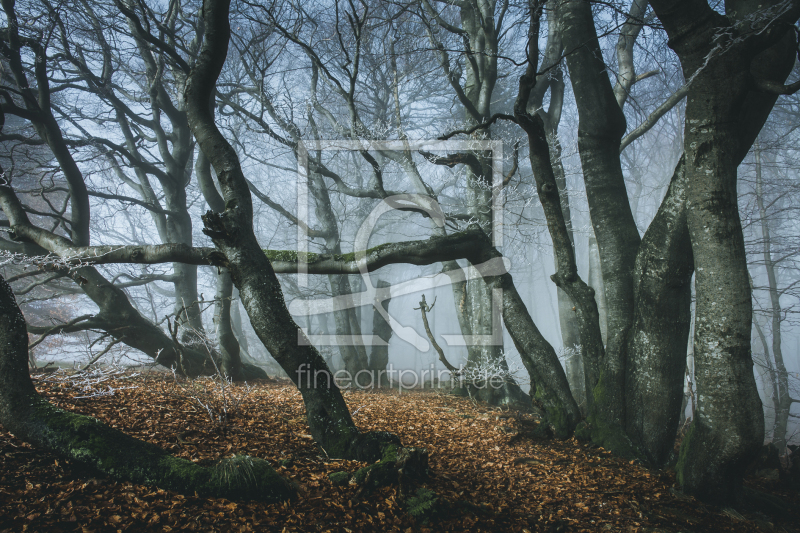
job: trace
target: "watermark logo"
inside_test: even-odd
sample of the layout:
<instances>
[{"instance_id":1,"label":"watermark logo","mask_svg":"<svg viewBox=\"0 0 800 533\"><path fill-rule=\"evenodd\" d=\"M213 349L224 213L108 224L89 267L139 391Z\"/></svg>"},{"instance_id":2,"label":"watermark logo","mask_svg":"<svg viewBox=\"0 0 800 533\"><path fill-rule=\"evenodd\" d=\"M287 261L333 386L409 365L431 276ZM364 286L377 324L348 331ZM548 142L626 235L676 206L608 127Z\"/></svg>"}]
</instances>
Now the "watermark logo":
<instances>
[{"instance_id":1,"label":"watermark logo","mask_svg":"<svg viewBox=\"0 0 800 533\"><path fill-rule=\"evenodd\" d=\"M318 299L297 298L289 304L291 314L308 316L372 305L391 327L395 335L424 353L430 349L430 342L413 328L402 325L387 312L381 302L388 299L480 278L502 275L510 269L510 261L504 257L493 258L487 262L431 276L423 276L385 288L373 287L368 269L367 254L369 240L381 216L391 211L413 209L424 212L439 229L445 226L445 215L436 199L424 194L400 194L381 199L360 225L353 244L354 258L366 288L363 292ZM313 150L317 153L351 151L420 151L429 153L482 152L491 154L492 184L492 244L496 247L502 246L503 216L503 153L502 142L493 140L403 141L322 140L300 142L298 148L297 210L298 214L298 287L308 287L308 264L302 259L308 257L310 240L309 235L310 210L309 185L310 168L308 150ZM492 333L488 335L441 335L449 346L495 346L503 344L501 324L502 289L494 289L492 296ZM318 346L357 345L385 346L386 342L376 335L309 335L299 330L298 341L303 344L310 343Z\"/></svg>"},{"instance_id":2,"label":"watermark logo","mask_svg":"<svg viewBox=\"0 0 800 533\"><path fill-rule=\"evenodd\" d=\"M309 364L300 364L297 373L297 385L306 389L317 388L330 388L334 384L341 389L372 389L379 388L388 383L390 388L396 387L399 391L422 388L461 388L467 386L471 389L500 389L513 377L507 372L498 372L492 368L465 368L462 364L455 373L445 369L436 369L432 363L428 368L420 370L412 369L395 369L391 363L384 369L378 370L362 369L354 375L346 370L339 370L332 373L327 369L312 370Z\"/></svg>"}]
</instances>

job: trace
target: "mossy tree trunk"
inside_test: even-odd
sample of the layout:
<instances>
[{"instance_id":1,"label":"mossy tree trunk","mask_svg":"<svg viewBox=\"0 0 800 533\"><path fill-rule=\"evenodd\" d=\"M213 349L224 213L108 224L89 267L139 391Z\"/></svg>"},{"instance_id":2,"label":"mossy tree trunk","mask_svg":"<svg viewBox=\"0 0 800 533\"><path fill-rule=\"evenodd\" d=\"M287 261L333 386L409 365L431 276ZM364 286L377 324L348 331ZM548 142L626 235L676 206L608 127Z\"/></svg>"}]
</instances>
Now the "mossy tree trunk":
<instances>
[{"instance_id":1,"label":"mossy tree trunk","mask_svg":"<svg viewBox=\"0 0 800 533\"><path fill-rule=\"evenodd\" d=\"M277 474L265 460L242 456L225 459L210 467L202 467L190 461L172 456L158 446L133 438L90 417L58 409L37 393L29 376L27 358L28 338L26 324L8 284L0 276L0 423L17 437L35 446L79 462L94 470L118 480L150 485L190 495L197 493L203 496L236 499L251 499L273 502L283 501L292 497L295 489Z\"/></svg>"}]
</instances>

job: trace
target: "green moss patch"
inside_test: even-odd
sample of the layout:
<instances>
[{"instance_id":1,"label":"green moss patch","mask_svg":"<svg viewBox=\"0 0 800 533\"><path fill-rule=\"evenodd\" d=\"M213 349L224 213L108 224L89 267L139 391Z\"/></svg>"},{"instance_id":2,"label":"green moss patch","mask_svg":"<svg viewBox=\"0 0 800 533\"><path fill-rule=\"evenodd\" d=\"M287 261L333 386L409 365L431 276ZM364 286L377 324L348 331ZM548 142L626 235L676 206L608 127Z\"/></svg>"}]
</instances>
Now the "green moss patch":
<instances>
[{"instance_id":1,"label":"green moss patch","mask_svg":"<svg viewBox=\"0 0 800 533\"><path fill-rule=\"evenodd\" d=\"M349 484L351 477L351 473L344 471L329 473L328 476L331 482L335 486L343 486Z\"/></svg>"},{"instance_id":2,"label":"green moss patch","mask_svg":"<svg viewBox=\"0 0 800 533\"><path fill-rule=\"evenodd\" d=\"M400 446L393 444L384 447L382 459L376 463L360 469L352 477L358 485L365 485L367 490L389 485L397 481L397 452Z\"/></svg>"}]
</instances>

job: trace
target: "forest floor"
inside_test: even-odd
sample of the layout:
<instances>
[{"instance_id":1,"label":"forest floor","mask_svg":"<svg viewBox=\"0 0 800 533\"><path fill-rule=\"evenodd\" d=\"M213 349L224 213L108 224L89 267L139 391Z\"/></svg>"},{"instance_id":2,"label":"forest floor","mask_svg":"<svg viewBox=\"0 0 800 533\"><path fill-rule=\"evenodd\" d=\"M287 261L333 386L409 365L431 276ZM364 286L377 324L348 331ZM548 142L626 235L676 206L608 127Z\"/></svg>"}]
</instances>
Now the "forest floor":
<instances>
[{"instance_id":1,"label":"forest floor","mask_svg":"<svg viewBox=\"0 0 800 533\"><path fill-rule=\"evenodd\" d=\"M425 486L451 502L464 501L472 504L433 523L417 523L402 508L395 487L382 488L355 502L356 486L333 486L327 474L340 471L355 471L362 463L328 459L310 437L299 392L288 382L262 382L248 391L240 384L226 391L236 416L223 433L193 396L219 407L224 401L213 393L213 383L201 380L177 386L171 376L150 374L90 384L42 376L36 382L38 390L58 407L90 415L138 438L157 444L179 456L202 462L240 453L267 459L284 475L300 484L298 500L273 505L184 496L159 489L94 477L74 463L32 448L0 427L0 532L121 531L287 531L386 532L467 531L471 532L596 531L650 532L707 531L792 531L800 526L800 494L780 489L777 481L749 478L748 486L780 496L792 510L781 521L751 508L725 509L708 506L677 492L672 471L653 471L576 440L539 442L514 435L531 420L437 391L345 391L345 396L360 430L386 430L396 433L405 445L428 448L433 476ZM82 398L110 388L115 392L106 396Z\"/></svg>"}]
</instances>

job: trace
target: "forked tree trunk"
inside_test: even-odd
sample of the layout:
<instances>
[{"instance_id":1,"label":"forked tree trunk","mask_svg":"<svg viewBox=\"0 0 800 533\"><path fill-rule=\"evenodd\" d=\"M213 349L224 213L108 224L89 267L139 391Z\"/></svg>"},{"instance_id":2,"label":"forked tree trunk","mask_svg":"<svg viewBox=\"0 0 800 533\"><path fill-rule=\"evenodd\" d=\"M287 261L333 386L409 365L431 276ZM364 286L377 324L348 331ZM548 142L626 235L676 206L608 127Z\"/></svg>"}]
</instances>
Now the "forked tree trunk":
<instances>
[{"instance_id":1,"label":"forked tree trunk","mask_svg":"<svg viewBox=\"0 0 800 533\"><path fill-rule=\"evenodd\" d=\"M203 467L185 459L174 457L158 446L136 439L110 427L93 418L56 408L36 392L28 372L27 359L28 338L25 321L8 284L0 276L0 421L5 429L24 441L85 465L116 480L151 485L189 495L198 494L205 497L237 499L252 499L277 503L295 495L292 486L275 472L267 461L245 456L227 458L210 467Z\"/></svg>"},{"instance_id":2,"label":"forked tree trunk","mask_svg":"<svg viewBox=\"0 0 800 533\"><path fill-rule=\"evenodd\" d=\"M626 430L633 443L638 446L650 464L662 466L669 458L680 416L691 311L692 250L686 223L686 176L683 157L677 166L665 198L644 237L639 250L634 275L635 304L633 325L628 341L628 365L626 371Z\"/></svg>"},{"instance_id":3,"label":"forked tree trunk","mask_svg":"<svg viewBox=\"0 0 800 533\"><path fill-rule=\"evenodd\" d=\"M601 388L594 391L598 405L595 411L599 423L620 429L624 426L625 410L624 390L627 336L633 321L633 303L634 299L632 278L640 237L631 211L619 157L620 142L626 128L625 117L617 102L607 72L595 27L591 4L584 0L566 0L561 5L563 38L566 50L570 51L566 58L579 115L578 144L590 215L599 250L608 321L607 339L601 373L595 377L602 380Z\"/></svg>"},{"instance_id":4,"label":"forked tree trunk","mask_svg":"<svg viewBox=\"0 0 800 533\"><path fill-rule=\"evenodd\" d=\"M773 105L776 98L754 90L754 79L781 85L794 61L794 36L788 31L800 13L797 4L779 12L762 11L764 2L746 1L735 5L736 11L723 16L702 1L676 3L672 0L652 0L652 5L670 37L669 45L680 57L685 79L693 80L688 93L684 139L687 181L687 221L694 259L697 297L694 340L695 372L698 399L697 418L682 444L676 476L683 489L705 500L727 504L741 496L743 471L756 454L764 438L763 412L753 373L750 340L752 321L752 305L745 250L737 200L737 168Z\"/></svg>"}]
</instances>

